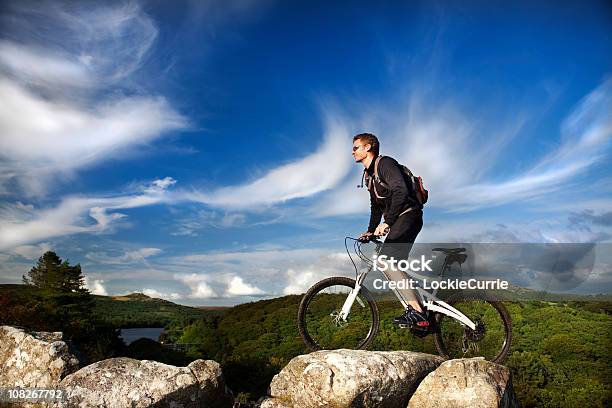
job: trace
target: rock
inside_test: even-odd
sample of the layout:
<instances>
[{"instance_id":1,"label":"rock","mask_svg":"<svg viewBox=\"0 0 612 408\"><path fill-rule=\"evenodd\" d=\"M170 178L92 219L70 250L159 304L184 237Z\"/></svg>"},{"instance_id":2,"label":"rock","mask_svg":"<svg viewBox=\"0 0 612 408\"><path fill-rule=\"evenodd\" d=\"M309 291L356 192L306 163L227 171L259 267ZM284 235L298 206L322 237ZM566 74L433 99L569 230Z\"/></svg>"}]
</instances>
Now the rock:
<instances>
[{"instance_id":1,"label":"rock","mask_svg":"<svg viewBox=\"0 0 612 408\"><path fill-rule=\"evenodd\" d=\"M138 360L120 357L103 360L85 367L61 380L60 387L66 388L66 399L62 406L77 407L174 407L178 408L197 407L232 407L233 397L230 390L225 386L220 365L212 360L197 360L184 367L177 367L149 360Z\"/></svg>"},{"instance_id":2,"label":"rock","mask_svg":"<svg viewBox=\"0 0 612 408\"><path fill-rule=\"evenodd\" d=\"M373 351L341 349L329 351L319 351L293 358L273 379L270 386L270 395L274 398L264 401L261 407L274 408L297 407L301 408L316 407L405 407L410 397L421 380L444 360L440 357L421 353L405 351Z\"/></svg>"},{"instance_id":3,"label":"rock","mask_svg":"<svg viewBox=\"0 0 612 408\"><path fill-rule=\"evenodd\" d=\"M292 405L289 404L277 398L267 398L261 403L260 408L292 408Z\"/></svg>"},{"instance_id":4,"label":"rock","mask_svg":"<svg viewBox=\"0 0 612 408\"><path fill-rule=\"evenodd\" d=\"M503 366L486 361L480 358L450 360L445 362L427 376L421 383L410 400L407 408L419 408L423 407L438 408L469 407L474 408L519 407L512 385L510 370Z\"/></svg>"},{"instance_id":5,"label":"rock","mask_svg":"<svg viewBox=\"0 0 612 408\"><path fill-rule=\"evenodd\" d=\"M205 360L199 359L192 362L187 366L193 373L199 385L199 401L207 401L206 406L225 406L228 404L222 403L216 405L211 402L218 400L227 400L230 407L233 403L233 394L225 384L220 364L212 360Z\"/></svg>"},{"instance_id":6,"label":"rock","mask_svg":"<svg viewBox=\"0 0 612 408\"><path fill-rule=\"evenodd\" d=\"M29 332L22 329L10 326L0 326L0 371L0 387L20 387L55 388L64 377L78 369L79 361L69 350L68 345L63 341L61 332Z\"/></svg>"}]
</instances>

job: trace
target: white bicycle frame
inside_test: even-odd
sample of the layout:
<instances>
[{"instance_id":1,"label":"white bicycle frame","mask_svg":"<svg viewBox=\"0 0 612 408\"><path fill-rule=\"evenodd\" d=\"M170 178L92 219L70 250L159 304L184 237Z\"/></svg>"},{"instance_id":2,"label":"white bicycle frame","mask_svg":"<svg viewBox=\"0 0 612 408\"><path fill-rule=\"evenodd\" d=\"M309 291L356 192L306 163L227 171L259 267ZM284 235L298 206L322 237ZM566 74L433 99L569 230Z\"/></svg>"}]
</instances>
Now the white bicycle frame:
<instances>
[{"instance_id":1,"label":"white bicycle frame","mask_svg":"<svg viewBox=\"0 0 612 408\"><path fill-rule=\"evenodd\" d=\"M461 312L445 302L436 297L437 289L430 293L417 286L416 290L421 300L421 304L428 310L441 313L457 320L464 326L468 326L472 330L476 330L476 324ZM347 297L343 305L338 317L344 321L346 321L356 298L361 307L365 307L365 305L358 296L365 278L369 272L373 270L373 264L369 269L359 274L356 280L356 284ZM396 296L405 309L408 305L397 289L393 289ZM418 280L422 280L426 277L411 271L407 275Z\"/></svg>"}]
</instances>

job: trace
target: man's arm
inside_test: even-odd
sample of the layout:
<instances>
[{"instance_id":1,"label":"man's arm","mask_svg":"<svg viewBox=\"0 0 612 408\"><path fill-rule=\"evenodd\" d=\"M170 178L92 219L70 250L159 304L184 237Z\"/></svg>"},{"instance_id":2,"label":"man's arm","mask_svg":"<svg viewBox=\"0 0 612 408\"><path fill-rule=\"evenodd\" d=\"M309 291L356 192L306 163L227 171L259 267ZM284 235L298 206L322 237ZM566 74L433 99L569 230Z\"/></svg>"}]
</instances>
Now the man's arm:
<instances>
[{"instance_id":1,"label":"man's arm","mask_svg":"<svg viewBox=\"0 0 612 408\"><path fill-rule=\"evenodd\" d=\"M385 219L385 223L391 226L395 223L399 215L405 208L407 202L409 202L409 193L401 171L397 162L393 158L385 157L380 160L378 170L379 176L389 188L392 192L391 197L391 202Z\"/></svg>"},{"instance_id":2,"label":"man's arm","mask_svg":"<svg viewBox=\"0 0 612 408\"><path fill-rule=\"evenodd\" d=\"M381 208L377 205L375 200L374 194L370 191L370 205L371 211L369 224L368 228L368 232L374 233L382 218L383 212Z\"/></svg>"}]
</instances>

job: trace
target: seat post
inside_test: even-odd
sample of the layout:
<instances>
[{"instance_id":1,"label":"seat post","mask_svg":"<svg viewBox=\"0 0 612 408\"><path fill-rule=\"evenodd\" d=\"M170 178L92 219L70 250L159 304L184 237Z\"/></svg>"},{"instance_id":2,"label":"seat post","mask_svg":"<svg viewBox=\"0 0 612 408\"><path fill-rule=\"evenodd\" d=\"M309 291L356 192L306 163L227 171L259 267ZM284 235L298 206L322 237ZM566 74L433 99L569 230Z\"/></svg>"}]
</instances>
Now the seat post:
<instances>
[{"instance_id":1,"label":"seat post","mask_svg":"<svg viewBox=\"0 0 612 408\"><path fill-rule=\"evenodd\" d=\"M444 248L438 247L436 248L432 248L432 251L441 252L445 255L445 259L440 272L439 276L443 276L446 269L450 267L451 262L448 261L450 256L466 252L466 248L462 247L450 248ZM459 266L461 269L461 262Z\"/></svg>"}]
</instances>

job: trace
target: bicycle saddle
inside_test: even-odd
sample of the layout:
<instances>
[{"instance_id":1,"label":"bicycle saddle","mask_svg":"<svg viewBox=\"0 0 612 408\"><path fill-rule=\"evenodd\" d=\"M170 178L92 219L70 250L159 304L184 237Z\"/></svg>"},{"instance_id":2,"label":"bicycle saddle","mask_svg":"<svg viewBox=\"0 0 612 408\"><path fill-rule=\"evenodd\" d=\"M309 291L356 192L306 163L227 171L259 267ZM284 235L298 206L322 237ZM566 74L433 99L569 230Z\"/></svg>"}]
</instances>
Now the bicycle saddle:
<instances>
[{"instance_id":1,"label":"bicycle saddle","mask_svg":"<svg viewBox=\"0 0 612 408\"><path fill-rule=\"evenodd\" d=\"M466 251L466 248L459 247L461 248L433 248L432 251L438 251L443 253L447 255L452 254L458 254Z\"/></svg>"}]
</instances>

